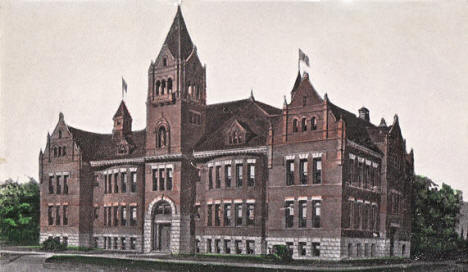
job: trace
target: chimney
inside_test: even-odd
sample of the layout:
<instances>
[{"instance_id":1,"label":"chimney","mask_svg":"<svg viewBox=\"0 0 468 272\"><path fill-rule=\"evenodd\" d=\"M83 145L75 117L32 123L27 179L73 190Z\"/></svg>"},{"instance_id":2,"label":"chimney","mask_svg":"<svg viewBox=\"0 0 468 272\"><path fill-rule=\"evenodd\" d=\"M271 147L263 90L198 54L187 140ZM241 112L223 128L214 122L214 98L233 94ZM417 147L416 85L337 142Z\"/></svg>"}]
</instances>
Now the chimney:
<instances>
[{"instance_id":1,"label":"chimney","mask_svg":"<svg viewBox=\"0 0 468 272\"><path fill-rule=\"evenodd\" d=\"M369 110L367 108L363 107L359 109L359 118L360 118L368 122L370 121Z\"/></svg>"}]
</instances>

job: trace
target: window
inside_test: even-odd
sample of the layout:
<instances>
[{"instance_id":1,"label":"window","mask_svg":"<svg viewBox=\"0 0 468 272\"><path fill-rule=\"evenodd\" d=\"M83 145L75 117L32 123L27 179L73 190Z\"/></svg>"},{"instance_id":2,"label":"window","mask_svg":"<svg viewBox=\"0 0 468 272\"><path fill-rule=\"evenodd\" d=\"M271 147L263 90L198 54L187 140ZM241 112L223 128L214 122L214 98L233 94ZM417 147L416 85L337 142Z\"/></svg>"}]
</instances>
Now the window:
<instances>
[{"instance_id":1,"label":"window","mask_svg":"<svg viewBox=\"0 0 468 272\"><path fill-rule=\"evenodd\" d=\"M65 145L62 149L62 155L66 155L66 148Z\"/></svg>"},{"instance_id":2,"label":"window","mask_svg":"<svg viewBox=\"0 0 468 272\"><path fill-rule=\"evenodd\" d=\"M307 223L307 201L305 200L300 200L299 203L299 227L302 228L306 227Z\"/></svg>"},{"instance_id":3,"label":"window","mask_svg":"<svg viewBox=\"0 0 468 272\"><path fill-rule=\"evenodd\" d=\"M168 190L172 190L172 188L173 182L172 184L173 178L173 173L172 168L168 168L166 169L167 175L167 184L166 189Z\"/></svg>"},{"instance_id":4,"label":"window","mask_svg":"<svg viewBox=\"0 0 468 272\"><path fill-rule=\"evenodd\" d=\"M317 257L321 256L320 255L320 243L316 242L313 242L312 245L312 256Z\"/></svg>"},{"instance_id":5,"label":"window","mask_svg":"<svg viewBox=\"0 0 468 272\"><path fill-rule=\"evenodd\" d=\"M53 182L54 176L49 176L49 187L48 185L49 194L53 194L54 192Z\"/></svg>"},{"instance_id":6,"label":"window","mask_svg":"<svg viewBox=\"0 0 468 272\"><path fill-rule=\"evenodd\" d=\"M249 254L254 254L255 244L256 243L252 240L247 240L246 243L246 253Z\"/></svg>"},{"instance_id":7,"label":"window","mask_svg":"<svg viewBox=\"0 0 468 272\"><path fill-rule=\"evenodd\" d=\"M209 182L208 187L209 189L213 189L213 167L209 167L208 176Z\"/></svg>"},{"instance_id":8,"label":"window","mask_svg":"<svg viewBox=\"0 0 468 272\"><path fill-rule=\"evenodd\" d=\"M99 238L98 237L94 237L93 247L96 248L98 248L99 242Z\"/></svg>"},{"instance_id":9,"label":"window","mask_svg":"<svg viewBox=\"0 0 468 272\"><path fill-rule=\"evenodd\" d=\"M167 82L163 79L161 83L161 95L164 95L165 93L166 83Z\"/></svg>"},{"instance_id":10,"label":"window","mask_svg":"<svg viewBox=\"0 0 468 272\"><path fill-rule=\"evenodd\" d=\"M61 139L62 137L62 132L60 129L58 132L58 138Z\"/></svg>"},{"instance_id":11,"label":"window","mask_svg":"<svg viewBox=\"0 0 468 272\"><path fill-rule=\"evenodd\" d=\"M195 217L196 219L200 219L200 205L195 205Z\"/></svg>"},{"instance_id":12,"label":"window","mask_svg":"<svg viewBox=\"0 0 468 272\"><path fill-rule=\"evenodd\" d=\"M243 211L242 210L242 205L241 203L237 203L236 205L235 203L235 225L237 226L241 226L242 224Z\"/></svg>"},{"instance_id":13,"label":"window","mask_svg":"<svg viewBox=\"0 0 468 272\"><path fill-rule=\"evenodd\" d=\"M53 225L53 206L48 206L48 225Z\"/></svg>"},{"instance_id":14,"label":"window","mask_svg":"<svg viewBox=\"0 0 468 272\"><path fill-rule=\"evenodd\" d=\"M248 176L247 185L251 187L254 186L255 182L255 165L253 164L248 164L248 169L247 167L248 172Z\"/></svg>"},{"instance_id":15,"label":"window","mask_svg":"<svg viewBox=\"0 0 468 272\"><path fill-rule=\"evenodd\" d=\"M368 257L369 255L369 245L370 244L366 243L364 245L364 256Z\"/></svg>"},{"instance_id":16,"label":"window","mask_svg":"<svg viewBox=\"0 0 468 272\"><path fill-rule=\"evenodd\" d=\"M63 192L64 194L68 194L68 175L64 175L63 186Z\"/></svg>"},{"instance_id":17,"label":"window","mask_svg":"<svg viewBox=\"0 0 468 272\"><path fill-rule=\"evenodd\" d=\"M221 251L221 243L220 239L215 239L215 252L219 254Z\"/></svg>"},{"instance_id":18,"label":"window","mask_svg":"<svg viewBox=\"0 0 468 272\"><path fill-rule=\"evenodd\" d=\"M294 211L294 201L286 201L285 204L285 227L287 228L291 228L293 227Z\"/></svg>"},{"instance_id":19,"label":"window","mask_svg":"<svg viewBox=\"0 0 468 272\"><path fill-rule=\"evenodd\" d=\"M68 225L68 207L69 206L65 205L63 207L63 225Z\"/></svg>"},{"instance_id":20,"label":"window","mask_svg":"<svg viewBox=\"0 0 468 272\"><path fill-rule=\"evenodd\" d=\"M302 131L307 131L307 125L306 118L302 118L301 123Z\"/></svg>"},{"instance_id":21,"label":"window","mask_svg":"<svg viewBox=\"0 0 468 272\"><path fill-rule=\"evenodd\" d=\"M158 177L157 179L158 173L158 169L152 169L152 189L153 191L157 191L158 185Z\"/></svg>"},{"instance_id":22,"label":"window","mask_svg":"<svg viewBox=\"0 0 468 272\"><path fill-rule=\"evenodd\" d=\"M121 250L126 250L126 238L125 237L121 237Z\"/></svg>"},{"instance_id":23,"label":"window","mask_svg":"<svg viewBox=\"0 0 468 272\"><path fill-rule=\"evenodd\" d=\"M55 216L56 221L55 223L56 225L60 225L60 206L56 206L56 218Z\"/></svg>"},{"instance_id":24,"label":"window","mask_svg":"<svg viewBox=\"0 0 468 272\"><path fill-rule=\"evenodd\" d=\"M247 205L247 225L254 225L255 223L255 204L251 203L250 203L248 204Z\"/></svg>"},{"instance_id":25,"label":"window","mask_svg":"<svg viewBox=\"0 0 468 272\"><path fill-rule=\"evenodd\" d=\"M311 120L311 130L316 130L317 128L317 122L316 117L312 117Z\"/></svg>"},{"instance_id":26,"label":"window","mask_svg":"<svg viewBox=\"0 0 468 272\"><path fill-rule=\"evenodd\" d=\"M122 193L126 193L127 189L127 173L123 172L121 174L121 191Z\"/></svg>"},{"instance_id":27,"label":"window","mask_svg":"<svg viewBox=\"0 0 468 272\"><path fill-rule=\"evenodd\" d=\"M215 226L220 226L220 221L221 213L220 204L215 204Z\"/></svg>"},{"instance_id":28,"label":"window","mask_svg":"<svg viewBox=\"0 0 468 272\"><path fill-rule=\"evenodd\" d=\"M112 174L109 174L108 177L108 186L109 186L107 191L108 193L112 193Z\"/></svg>"},{"instance_id":29,"label":"window","mask_svg":"<svg viewBox=\"0 0 468 272\"><path fill-rule=\"evenodd\" d=\"M312 201L313 208L312 221L312 227L315 228L320 228L321 226L320 218L321 214L321 201L319 200L316 200Z\"/></svg>"},{"instance_id":30,"label":"window","mask_svg":"<svg viewBox=\"0 0 468 272\"><path fill-rule=\"evenodd\" d=\"M354 161L353 159L349 159L349 164L348 168L349 172L349 183L352 184L355 182L354 179Z\"/></svg>"},{"instance_id":31,"label":"window","mask_svg":"<svg viewBox=\"0 0 468 272\"><path fill-rule=\"evenodd\" d=\"M358 170L357 168L358 174L358 186L361 187L363 183L362 180L363 182L363 169L362 162L358 162Z\"/></svg>"},{"instance_id":32,"label":"window","mask_svg":"<svg viewBox=\"0 0 468 272\"><path fill-rule=\"evenodd\" d=\"M163 59L163 66L167 66L167 59L165 56Z\"/></svg>"},{"instance_id":33,"label":"window","mask_svg":"<svg viewBox=\"0 0 468 272\"><path fill-rule=\"evenodd\" d=\"M118 249L118 237L114 237L113 246L114 249Z\"/></svg>"},{"instance_id":34,"label":"window","mask_svg":"<svg viewBox=\"0 0 468 272\"><path fill-rule=\"evenodd\" d=\"M118 226L118 206L114 206L113 208L113 212L114 226Z\"/></svg>"},{"instance_id":35,"label":"window","mask_svg":"<svg viewBox=\"0 0 468 272\"><path fill-rule=\"evenodd\" d=\"M314 184L320 184L322 181L322 163L321 158L314 158L313 161L314 180Z\"/></svg>"},{"instance_id":36,"label":"window","mask_svg":"<svg viewBox=\"0 0 468 272\"><path fill-rule=\"evenodd\" d=\"M99 207L94 207L94 220L98 219L99 215Z\"/></svg>"},{"instance_id":37,"label":"window","mask_svg":"<svg viewBox=\"0 0 468 272\"><path fill-rule=\"evenodd\" d=\"M63 237L62 239L63 241L62 242L65 247L69 246L68 245L68 237Z\"/></svg>"},{"instance_id":38,"label":"window","mask_svg":"<svg viewBox=\"0 0 468 272\"><path fill-rule=\"evenodd\" d=\"M127 208L124 206L122 206L121 209L121 224L122 226L126 226L127 220Z\"/></svg>"},{"instance_id":39,"label":"window","mask_svg":"<svg viewBox=\"0 0 468 272\"><path fill-rule=\"evenodd\" d=\"M376 249L375 244L371 244L371 257L375 257L376 255Z\"/></svg>"},{"instance_id":40,"label":"window","mask_svg":"<svg viewBox=\"0 0 468 272\"><path fill-rule=\"evenodd\" d=\"M243 179L243 165L241 164L237 164L236 167L236 178L237 176L236 182L236 186L238 187L242 187Z\"/></svg>"},{"instance_id":41,"label":"window","mask_svg":"<svg viewBox=\"0 0 468 272\"><path fill-rule=\"evenodd\" d=\"M161 82L158 80L156 83L155 95L158 96L159 96L159 93Z\"/></svg>"},{"instance_id":42,"label":"window","mask_svg":"<svg viewBox=\"0 0 468 272\"><path fill-rule=\"evenodd\" d=\"M306 254L306 242L299 242L298 245L298 252L300 256L305 256Z\"/></svg>"},{"instance_id":43,"label":"window","mask_svg":"<svg viewBox=\"0 0 468 272\"><path fill-rule=\"evenodd\" d=\"M212 205L207 205L207 226L212 226Z\"/></svg>"},{"instance_id":44,"label":"window","mask_svg":"<svg viewBox=\"0 0 468 272\"><path fill-rule=\"evenodd\" d=\"M230 188L231 187L232 173L231 165L225 165L225 186L226 188Z\"/></svg>"},{"instance_id":45,"label":"window","mask_svg":"<svg viewBox=\"0 0 468 272\"><path fill-rule=\"evenodd\" d=\"M167 82L167 87L168 93L172 93L172 83L173 83L171 78L169 78Z\"/></svg>"},{"instance_id":46,"label":"window","mask_svg":"<svg viewBox=\"0 0 468 272\"><path fill-rule=\"evenodd\" d=\"M354 229L359 229L360 225L360 212L359 203L355 202L354 205L353 213L354 225Z\"/></svg>"},{"instance_id":47,"label":"window","mask_svg":"<svg viewBox=\"0 0 468 272\"><path fill-rule=\"evenodd\" d=\"M224 226L231 226L231 212L232 214L231 208L231 204L224 204Z\"/></svg>"},{"instance_id":48,"label":"window","mask_svg":"<svg viewBox=\"0 0 468 272\"><path fill-rule=\"evenodd\" d=\"M294 160L287 160L286 163L286 185L293 185L294 183Z\"/></svg>"},{"instance_id":49,"label":"window","mask_svg":"<svg viewBox=\"0 0 468 272\"><path fill-rule=\"evenodd\" d=\"M130 249L135 250L136 248L136 239L135 237L131 237L130 240Z\"/></svg>"},{"instance_id":50,"label":"window","mask_svg":"<svg viewBox=\"0 0 468 272\"><path fill-rule=\"evenodd\" d=\"M54 150L53 154L54 152L54 157L57 157L57 149L55 146L53 150Z\"/></svg>"},{"instance_id":51,"label":"window","mask_svg":"<svg viewBox=\"0 0 468 272\"><path fill-rule=\"evenodd\" d=\"M165 146L166 146L166 128L163 126L161 126L158 131L158 138L157 145L160 149L161 148Z\"/></svg>"},{"instance_id":52,"label":"window","mask_svg":"<svg viewBox=\"0 0 468 272\"><path fill-rule=\"evenodd\" d=\"M298 121L299 120L295 119L293 121L293 132L298 132Z\"/></svg>"},{"instance_id":53,"label":"window","mask_svg":"<svg viewBox=\"0 0 468 272\"><path fill-rule=\"evenodd\" d=\"M363 188L368 188L369 180L369 167L370 166L366 165L364 167L364 172L363 176L364 174L363 183Z\"/></svg>"},{"instance_id":54,"label":"window","mask_svg":"<svg viewBox=\"0 0 468 272\"><path fill-rule=\"evenodd\" d=\"M199 239L195 239L195 251L196 253L200 253L200 241Z\"/></svg>"},{"instance_id":55,"label":"window","mask_svg":"<svg viewBox=\"0 0 468 272\"><path fill-rule=\"evenodd\" d=\"M358 243L356 246L356 256L360 257L361 255L362 257L362 251L361 244Z\"/></svg>"},{"instance_id":56,"label":"window","mask_svg":"<svg viewBox=\"0 0 468 272\"><path fill-rule=\"evenodd\" d=\"M108 223L107 221L108 225L107 223L108 226L112 226L112 207L108 207L107 210L108 208L108 214L107 212L108 218Z\"/></svg>"},{"instance_id":57,"label":"window","mask_svg":"<svg viewBox=\"0 0 468 272\"><path fill-rule=\"evenodd\" d=\"M207 239L207 251L208 253L212 253L212 241L211 239Z\"/></svg>"},{"instance_id":58,"label":"window","mask_svg":"<svg viewBox=\"0 0 468 272\"><path fill-rule=\"evenodd\" d=\"M242 252L242 241L240 240L235 240L235 253L237 254L241 254Z\"/></svg>"},{"instance_id":59,"label":"window","mask_svg":"<svg viewBox=\"0 0 468 272\"><path fill-rule=\"evenodd\" d=\"M137 173L135 172L131 172L131 192L136 192L137 182Z\"/></svg>"},{"instance_id":60,"label":"window","mask_svg":"<svg viewBox=\"0 0 468 272\"><path fill-rule=\"evenodd\" d=\"M368 212L367 207L368 205L363 204L362 207L363 208L362 213L362 229L366 230L368 226Z\"/></svg>"},{"instance_id":61,"label":"window","mask_svg":"<svg viewBox=\"0 0 468 272\"><path fill-rule=\"evenodd\" d=\"M136 226L137 222L136 219L137 221L137 207L130 207L130 225L132 226Z\"/></svg>"},{"instance_id":62,"label":"window","mask_svg":"<svg viewBox=\"0 0 468 272\"><path fill-rule=\"evenodd\" d=\"M160 202L157 207L155 211L156 215L171 215L172 211L170 204L168 202L164 201L165 202Z\"/></svg>"},{"instance_id":63,"label":"window","mask_svg":"<svg viewBox=\"0 0 468 272\"><path fill-rule=\"evenodd\" d=\"M118 193L119 192L118 179L119 174L117 173L115 173L114 176L114 193Z\"/></svg>"},{"instance_id":64,"label":"window","mask_svg":"<svg viewBox=\"0 0 468 272\"><path fill-rule=\"evenodd\" d=\"M229 240L224 240L224 251L226 254L230 254L231 252L231 241Z\"/></svg>"},{"instance_id":65,"label":"window","mask_svg":"<svg viewBox=\"0 0 468 272\"><path fill-rule=\"evenodd\" d=\"M216 169L215 174L216 188L220 188L221 181L220 174L220 170L221 166L216 166L215 171Z\"/></svg>"},{"instance_id":66,"label":"window","mask_svg":"<svg viewBox=\"0 0 468 272\"><path fill-rule=\"evenodd\" d=\"M60 176L56 176L56 194L61 194L61 189L60 178L61 178Z\"/></svg>"},{"instance_id":67,"label":"window","mask_svg":"<svg viewBox=\"0 0 468 272\"><path fill-rule=\"evenodd\" d=\"M300 172L300 180L301 184L307 184L308 170L308 163L307 159L301 159L299 164L300 168L299 170Z\"/></svg>"},{"instance_id":68,"label":"window","mask_svg":"<svg viewBox=\"0 0 468 272\"><path fill-rule=\"evenodd\" d=\"M165 190L165 169L159 169L159 190L161 191Z\"/></svg>"},{"instance_id":69,"label":"window","mask_svg":"<svg viewBox=\"0 0 468 272\"><path fill-rule=\"evenodd\" d=\"M107 216L108 218L107 211L107 207L104 207L103 212L104 226L108 225L107 224Z\"/></svg>"},{"instance_id":70,"label":"window","mask_svg":"<svg viewBox=\"0 0 468 272\"><path fill-rule=\"evenodd\" d=\"M352 257L353 256L352 252L353 254L352 249L352 243L348 243L348 247L347 254L348 252L348 257Z\"/></svg>"}]
</instances>

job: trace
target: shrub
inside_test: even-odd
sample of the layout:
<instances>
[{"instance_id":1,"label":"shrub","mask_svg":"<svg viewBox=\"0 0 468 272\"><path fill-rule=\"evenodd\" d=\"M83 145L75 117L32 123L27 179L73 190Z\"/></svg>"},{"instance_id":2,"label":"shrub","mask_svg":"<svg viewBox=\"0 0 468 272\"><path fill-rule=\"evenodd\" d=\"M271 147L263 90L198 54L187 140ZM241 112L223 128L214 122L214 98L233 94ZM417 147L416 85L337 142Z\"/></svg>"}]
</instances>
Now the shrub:
<instances>
[{"instance_id":1,"label":"shrub","mask_svg":"<svg viewBox=\"0 0 468 272\"><path fill-rule=\"evenodd\" d=\"M274 245L273 248L273 254L279 261L284 263L288 263L292 261L292 251L285 245Z\"/></svg>"},{"instance_id":2,"label":"shrub","mask_svg":"<svg viewBox=\"0 0 468 272\"><path fill-rule=\"evenodd\" d=\"M47 251L62 251L66 249L66 245L60 242L59 240L49 237L48 239L44 241L41 245L41 249Z\"/></svg>"}]
</instances>

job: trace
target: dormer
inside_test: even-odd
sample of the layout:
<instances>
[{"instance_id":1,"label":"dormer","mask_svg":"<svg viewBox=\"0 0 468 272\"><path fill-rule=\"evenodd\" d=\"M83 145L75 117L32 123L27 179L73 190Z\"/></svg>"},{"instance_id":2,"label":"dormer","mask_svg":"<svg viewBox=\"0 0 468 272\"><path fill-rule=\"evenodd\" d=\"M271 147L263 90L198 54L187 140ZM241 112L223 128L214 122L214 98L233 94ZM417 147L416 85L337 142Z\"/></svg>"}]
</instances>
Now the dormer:
<instances>
[{"instance_id":1,"label":"dormer","mask_svg":"<svg viewBox=\"0 0 468 272\"><path fill-rule=\"evenodd\" d=\"M114 124L113 132L112 137L114 141L118 142L130 135L131 135L132 131L132 119L128 110L123 100L122 100L118 109L113 118Z\"/></svg>"},{"instance_id":2,"label":"dormer","mask_svg":"<svg viewBox=\"0 0 468 272\"><path fill-rule=\"evenodd\" d=\"M225 136L227 145L238 145L245 144L253 135L252 131L250 131L250 130L246 124L235 119L229 128L226 132Z\"/></svg>"}]
</instances>

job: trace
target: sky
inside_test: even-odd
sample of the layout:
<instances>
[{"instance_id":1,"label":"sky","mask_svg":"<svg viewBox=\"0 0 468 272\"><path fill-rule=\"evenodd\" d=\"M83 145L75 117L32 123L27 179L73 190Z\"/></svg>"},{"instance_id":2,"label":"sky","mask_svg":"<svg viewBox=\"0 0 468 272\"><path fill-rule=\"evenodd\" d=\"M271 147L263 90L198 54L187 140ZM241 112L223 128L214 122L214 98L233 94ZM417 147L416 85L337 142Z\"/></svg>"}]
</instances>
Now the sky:
<instances>
[{"instance_id":1,"label":"sky","mask_svg":"<svg viewBox=\"0 0 468 272\"><path fill-rule=\"evenodd\" d=\"M327 93L332 102L356 114L360 107L365 106L370 110L371 121L377 125L382 117L390 124L397 113L408 150L414 148L416 173L465 191L463 199L468 199L468 1L336 1L183 1L182 10L190 35L207 70L207 100L208 104L247 98L252 89L257 100L281 107L286 94L288 98L298 70L298 47L310 57L310 67L303 66L320 95ZM133 118L133 129L145 128L145 102L147 86L147 70L151 61L156 58L176 12L176 1L126 1L122 0L96 1L24 1L0 1L0 181L9 178L25 180L30 176L38 179L38 151L45 148L47 135L57 124L59 113L63 112L67 124L86 130L111 134L113 124L112 119L121 99L121 76L128 82L127 105Z\"/></svg>"}]
</instances>

